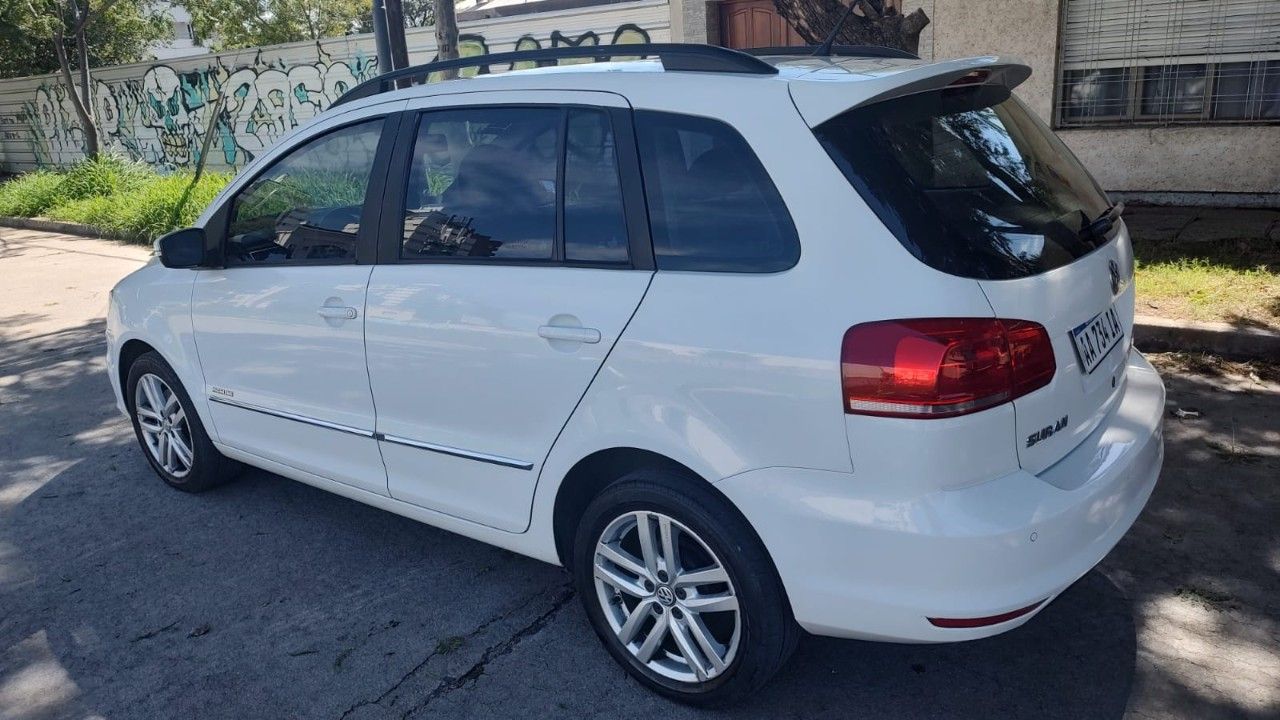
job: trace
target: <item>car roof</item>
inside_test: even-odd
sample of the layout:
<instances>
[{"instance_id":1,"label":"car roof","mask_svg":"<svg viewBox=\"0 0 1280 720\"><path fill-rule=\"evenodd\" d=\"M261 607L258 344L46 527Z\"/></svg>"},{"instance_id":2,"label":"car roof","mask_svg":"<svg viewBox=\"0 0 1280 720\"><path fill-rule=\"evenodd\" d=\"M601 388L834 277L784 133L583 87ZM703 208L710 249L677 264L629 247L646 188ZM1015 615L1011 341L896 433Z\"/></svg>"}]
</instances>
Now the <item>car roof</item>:
<instances>
[{"instance_id":1,"label":"car roof","mask_svg":"<svg viewBox=\"0 0 1280 720\"><path fill-rule=\"evenodd\" d=\"M380 92L342 106L352 108L388 101L485 90L587 90L616 92L625 96L628 90L664 84L686 88L689 82L732 83L747 91L752 85L786 83L805 120L814 125L855 106L945 85L979 72L983 74L982 82L999 83L1012 88L1029 76L1031 69L1014 59L996 56L982 56L933 62L916 59L856 56L817 57L812 55L780 54L758 56L760 60L776 69L776 73L748 73L665 70L661 60L651 59L576 63L481 74Z\"/></svg>"}]
</instances>

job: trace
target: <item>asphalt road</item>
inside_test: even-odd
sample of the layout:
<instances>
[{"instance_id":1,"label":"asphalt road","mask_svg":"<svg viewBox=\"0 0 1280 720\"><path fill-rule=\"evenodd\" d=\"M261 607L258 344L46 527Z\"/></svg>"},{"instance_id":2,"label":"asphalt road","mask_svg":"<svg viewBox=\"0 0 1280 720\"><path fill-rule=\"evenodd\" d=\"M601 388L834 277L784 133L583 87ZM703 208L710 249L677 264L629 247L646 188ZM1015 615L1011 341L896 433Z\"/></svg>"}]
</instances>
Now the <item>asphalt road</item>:
<instances>
[{"instance_id":1,"label":"asphalt road","mask_svg":"<svg viewBox=\"0 0 1280 720\"><path fill-rule=\"evenodd\" d=\"M730 712L702 713L657 699L626 678L595 640L563 571L259 471L213 492L195 496L169 490L150 472L124 419L114 409L104 369L101 315L111 283L140 263L147 252L117 244L0 228L0 282L8 301L0 310L0 719L73 718L646 718L1047 718L1280 717L1280 384L1216 370L1167 374L1171 407L1197 407L1200 418L1168 421L1166 471L1145 514L1112 555L1029 624L997 638L958 645L911 646L806 638L785 672L755 700Z\"/></svg>"}]
</instances>

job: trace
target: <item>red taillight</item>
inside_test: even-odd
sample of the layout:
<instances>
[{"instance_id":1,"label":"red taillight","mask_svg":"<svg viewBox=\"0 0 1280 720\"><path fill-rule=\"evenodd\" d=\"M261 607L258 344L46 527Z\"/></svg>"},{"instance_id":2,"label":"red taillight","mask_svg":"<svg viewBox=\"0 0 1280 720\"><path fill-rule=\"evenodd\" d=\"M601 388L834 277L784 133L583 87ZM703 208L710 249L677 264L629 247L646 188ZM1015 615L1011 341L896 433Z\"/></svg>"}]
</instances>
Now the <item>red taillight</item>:
<instances>
[{"instance_id":1,"label":"red taillight","mask_svg":"<svg viewBox=\"0 0 1280 720\"><path fill-rule=\"evenodd\" d=\"M1030 321L975 318L937 318L883 321L861 324L850 328L844 335L841 357L845 411L852 414L915 418L949 417L974 412L1007 402L1048 384L1057 369L1047 331L1040 325Z\"/></svg>"}]
</instances>

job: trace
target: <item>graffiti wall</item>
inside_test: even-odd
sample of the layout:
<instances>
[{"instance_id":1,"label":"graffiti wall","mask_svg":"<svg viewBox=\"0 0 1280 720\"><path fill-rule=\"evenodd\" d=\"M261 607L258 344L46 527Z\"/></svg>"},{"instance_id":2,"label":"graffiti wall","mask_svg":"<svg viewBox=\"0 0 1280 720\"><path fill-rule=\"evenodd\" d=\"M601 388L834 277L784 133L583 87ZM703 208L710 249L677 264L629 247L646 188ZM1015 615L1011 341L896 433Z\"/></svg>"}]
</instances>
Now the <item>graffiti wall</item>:
<instances>
[{"instance_id":1,"label":"graffiti wall","mask_svg":"<svg viewBox=\"0 0 1280 720\"><path fill-rule=\"evenodd\" d=\"M210 132L208 167L238 169L292 128L326 109L348 89L378 73L372 35L359 35L307 43L266 47L159 62L102 68L94 72L93 101L104 148L165 170L194 166ZM461 23L460 52L465 55L568 46L668 41L669 20L666 0L641 1ZM53 75L0 81L0 171L17 172L41 167L64 166L83 158L83 132L64 85ZM412 63L428 62L436 56L433 29L411 29L406 36Z\"/></svg>"}]
</instances>

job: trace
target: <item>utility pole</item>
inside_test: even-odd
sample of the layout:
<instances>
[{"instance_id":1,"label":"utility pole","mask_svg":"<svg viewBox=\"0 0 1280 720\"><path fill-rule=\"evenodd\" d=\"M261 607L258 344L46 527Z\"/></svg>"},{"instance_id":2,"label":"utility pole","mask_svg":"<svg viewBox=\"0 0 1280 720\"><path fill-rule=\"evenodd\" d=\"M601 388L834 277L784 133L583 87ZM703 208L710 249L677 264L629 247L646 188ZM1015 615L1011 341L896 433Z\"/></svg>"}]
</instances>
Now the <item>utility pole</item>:
<instances>
[{"instance_id":1,"label":"utility pole","mask_svg":"<svg viewBox=\"0 0 1280 720\"><path fill-rule=\"evenodd\" d=\"M409 66L408 61L404 19L401 0L383 0L385 8L385 18L387 29L389 50L394 69L401 69Z\"/></svg>"},{"instance_id":2,"label":"utility pole","mask_svg":"<svg viewBox=\"0 0 1280 720\"><path fill-rule=\"evenodd\" d=\"M459 56L458 39L458 31L454 4L454 0L435 0L435 36L437 47L437 56L439 60L455 59ZM444 79L452 79L458 77L458 72L455 68L442 73Z\"/></svg>"},{"instance_id":3,"label":"utility pole","mask_svg":"<svg viewBox=\"0 0 1280 720\"><path fill-rule=\"evenodd\" d=\"M379 73L389 72L394 69L392 63L389 45L386 13L383 0L372 0L372 17L373 33L375 37L376 53Z\"/></svg>"}]
</instances>

